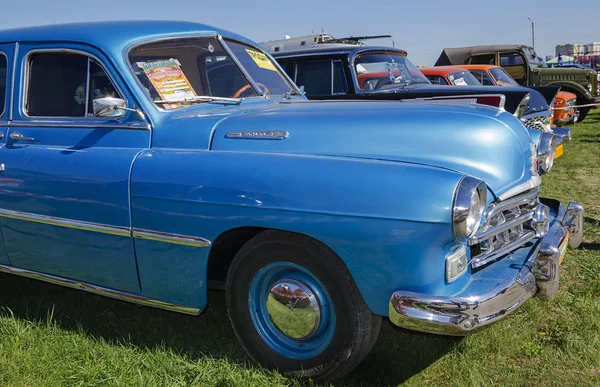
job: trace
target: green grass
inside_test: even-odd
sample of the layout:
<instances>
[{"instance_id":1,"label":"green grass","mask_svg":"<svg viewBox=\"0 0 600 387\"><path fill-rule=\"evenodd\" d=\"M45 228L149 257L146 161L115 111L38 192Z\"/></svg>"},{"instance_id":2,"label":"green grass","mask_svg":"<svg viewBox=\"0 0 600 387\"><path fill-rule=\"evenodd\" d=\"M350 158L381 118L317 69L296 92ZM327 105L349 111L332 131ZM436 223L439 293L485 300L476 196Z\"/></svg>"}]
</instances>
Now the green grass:
<instances>
[{"instance_id":1,"label":"green grass","mask_svg":"<svg viewBox=\"0 0 600 387\"><path fill-rule=\"evenodd\" d=\"M137 306L14 276L0 275L0 386L190 386L293 386L305 383L259 367L249 359L237 342L227 319L223 293L210 293L211 307L198 318ZM586 230L584 242L579 250L569 250L562 270L560 291L556 298L546 303L534 298L506 319L481 332L462 339L423 335L397 329L385 322L376 347L360 366L336 385L364 386L375 385L454 385L575 386L600 385L600 110L595 110L583 123L572 126L575 139L565 147L565 155L558 160L554 170L544 178L543 194L564 201L577 200L586 206Z\"/></svg>"}]
</instances>

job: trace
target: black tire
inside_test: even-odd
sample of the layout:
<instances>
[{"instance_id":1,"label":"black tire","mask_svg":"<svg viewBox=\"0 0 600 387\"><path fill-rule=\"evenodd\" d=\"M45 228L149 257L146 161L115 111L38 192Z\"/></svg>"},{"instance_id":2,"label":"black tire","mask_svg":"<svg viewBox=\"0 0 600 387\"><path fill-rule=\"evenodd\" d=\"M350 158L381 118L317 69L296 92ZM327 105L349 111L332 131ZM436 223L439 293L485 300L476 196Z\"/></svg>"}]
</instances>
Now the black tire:
<instances>
[{"instance_id":1,"label":"black tire","mask_svg":"<svg viewBox=\"0 0 600 387\"><path fill-rule=\"evenodd\" d=\"M381 326L381 317L373 315L365 303L348 270L339 257L331 250L320 242L303 235L273 230L269 230L259 234L246 243L235 256L227 276L226 295L229 317L237 337L250 356L263 365L289 375L331 380L339 378L348 373L363 360L375 343ZM258 319L259 310L250 311L249 298L252 291L251 287L264 272L274 265L284 265L289 263L307 271L323 285L335 312L335 323L329 324L330 342L317 350L323 351L310 358L299 359L285 355L274 346L267 343L259 333L253 318Z\"/></svg>"},{"instance_id":2,"label":"black tire","mask_svg":"<svg viewBox=\"0 0 600 387\"><path fill-rule=\"evenodd\" d=\"M579 109L579 114L577 122L582 122L586 117L591 109L591 107L585 107ZM589 101L585 102L588 103L589 103Z\"/></svg>"}]
</instances>

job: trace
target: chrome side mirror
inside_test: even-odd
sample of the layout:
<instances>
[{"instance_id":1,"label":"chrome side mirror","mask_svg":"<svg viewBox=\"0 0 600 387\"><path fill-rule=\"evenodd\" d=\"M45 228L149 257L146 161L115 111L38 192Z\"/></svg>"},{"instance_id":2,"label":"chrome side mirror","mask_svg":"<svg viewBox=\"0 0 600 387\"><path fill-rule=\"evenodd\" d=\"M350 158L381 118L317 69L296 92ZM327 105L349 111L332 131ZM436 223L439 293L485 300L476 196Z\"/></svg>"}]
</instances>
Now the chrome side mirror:
<instances>
[{"instance_id":1,"label":"chrome side mirror","mask_svg":"<svg viewBox=\"0 0 600 387\"><path fill-rule=\"evenodd\" d=\"M104 97L92 100L93 106L93 114L98 117L120 117L124 116L126 111L131 111L135 113L141 121L145 120L145 115L141 110L137 109L127 108L126 101L120 98L110 97Z\"/></svg>"},{"instance_id":2,"label":"chrome side mirror","mask_svg":"<svg viewBox=\"0 0 600 387\"><path fill-rule=\"evenodd\" d=\"M104 98L93 99L93 115L100 117L119 117L125 114L126 103L123 99L111 97L104 97Z\"/></svg>"}]
</instances>

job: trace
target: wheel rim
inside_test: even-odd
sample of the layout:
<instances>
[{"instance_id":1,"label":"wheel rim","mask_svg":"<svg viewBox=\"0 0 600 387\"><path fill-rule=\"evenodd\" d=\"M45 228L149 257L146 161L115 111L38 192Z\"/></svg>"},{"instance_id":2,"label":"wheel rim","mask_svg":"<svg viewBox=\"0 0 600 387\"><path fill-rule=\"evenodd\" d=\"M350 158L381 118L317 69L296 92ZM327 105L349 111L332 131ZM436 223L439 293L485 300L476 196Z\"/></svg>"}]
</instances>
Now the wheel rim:
<instances>
[{"instance_id":1,"label":"wheel rim","mask_svg":"<svg viewBox=\"0 0 600 387\"><path fill-rule=\"evenodd\" d=\"M256 273L250 285L248 302L250 313L254 326L261 337L270 348L281 355L298 360L313 358L323 352L331 342L335 329L336 322L335 313L330 297L322 283L309 271L303 267L290 262L276 262L266 266Z\"/></svg>"}]
</instances>

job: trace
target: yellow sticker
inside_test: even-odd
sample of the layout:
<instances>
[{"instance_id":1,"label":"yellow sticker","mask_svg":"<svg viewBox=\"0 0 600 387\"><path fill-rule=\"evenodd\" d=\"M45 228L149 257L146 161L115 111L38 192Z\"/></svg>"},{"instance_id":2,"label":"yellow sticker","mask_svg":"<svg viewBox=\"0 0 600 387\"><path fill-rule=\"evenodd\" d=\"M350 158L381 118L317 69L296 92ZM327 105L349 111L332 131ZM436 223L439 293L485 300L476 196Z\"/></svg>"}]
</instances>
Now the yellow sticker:
<instances>
[{"instance_id":1,"label":"yellow sticker","mask_svg":"<svg viewBox=\"0 0 600 387\"><path fill-rule=\"evenodd\" d=\"M248 49L245 49L249 55L257 65L258 67L269 70L273 71L277 71L275 67L269 59L264 53Z\"/></svg>"}]
</instances>

